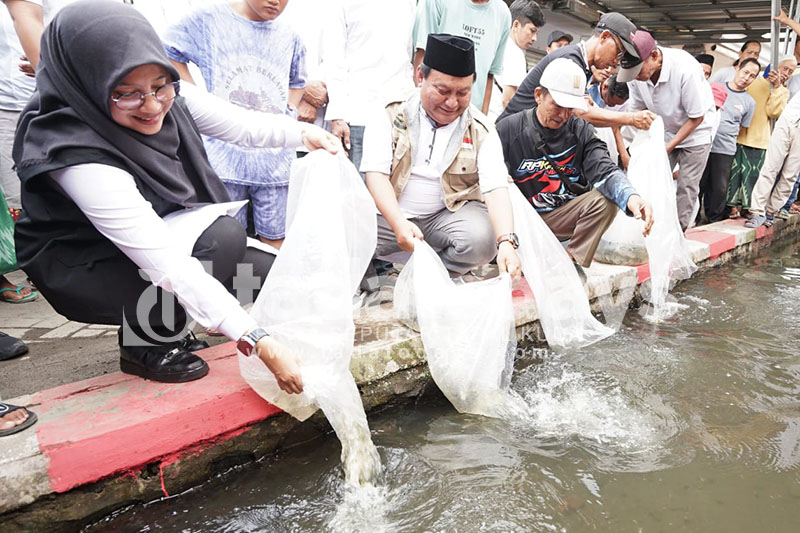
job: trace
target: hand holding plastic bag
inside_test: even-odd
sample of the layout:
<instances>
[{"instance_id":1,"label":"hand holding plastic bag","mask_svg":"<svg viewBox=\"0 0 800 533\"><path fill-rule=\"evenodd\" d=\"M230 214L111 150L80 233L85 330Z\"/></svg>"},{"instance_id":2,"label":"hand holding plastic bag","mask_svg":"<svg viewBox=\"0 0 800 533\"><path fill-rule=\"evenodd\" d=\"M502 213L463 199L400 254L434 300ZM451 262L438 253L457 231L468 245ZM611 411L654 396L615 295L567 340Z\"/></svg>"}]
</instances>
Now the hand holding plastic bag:
<instances>
[{"instance_id":1,"label":"hand holding plastic bag","mask_svg":"<svg viewBox=\"0 0 800 533\"><path fill-rule=\"evenodd\" d=\"M519 253L525 278L533 292L541 324L549 345L555 349L579 348L596 342L613 334L614 330L603 325L592 315L588 299L572 262L561 244L516 186L509 188L514 217L514 226L520 240Z\"/></svg>"},{"instance_id":2,"label":"hand holding plastic bag","mask_svg":"<svg viewBox=\"0 0 800 533\"><path fill-rule=\"evenodd\" d=\"M417 241L411 258L400 274L394 292L394 315L403 322L420 331L430 372L436 384L459 412L495 417L503 417L515 400L508 394L516 347L510 276L506 274L485 281L455 285L435 251L425 241Z\"/></svg>"},{"instance_id":3,"label":"hand holding plastic bag","mask_svg":"<svg viewBox=\"0 0 800 533\"><path fill-rule=\"evenodd\" d=\"M354 342L354 325L352 315L352 298L374 252L376 244L376 223L374 202L352 164L342 156L334 156L318 150L297 161L292 169L287 210L287 231L286 238L251 312L256 321L276 340L292 350L299 360L304 389L302 394L290 395L280 390L273 375L259 358L239 355L240 372L252 388L267 400L302 421L321 407L342 442L342 457L348 482L355 484L371 481L380 469L379 457L372 443L360 396L349 368Z\"/></svg>"},{"instance_id":4,"label":"hand holding plastic bag","mask_svg":"<svg viewBox=\"0 0 800 533\"><path fill-rule=\"evenodd\" d=\"M674 314L679 307L677 303L668 301L668 294L671 280L688 279L697 269L692 258L678 219L674 180L664 144L664 127L662 119L658 117L647 131L638 131L630 148L631 158L628 174L629 179L642 197L653 205L654 223L650 234L645 238L651 278L649 295L644 295L652 306L644 309L645 318L655 321L663 320Z\"/></svg>"}]
</instances>

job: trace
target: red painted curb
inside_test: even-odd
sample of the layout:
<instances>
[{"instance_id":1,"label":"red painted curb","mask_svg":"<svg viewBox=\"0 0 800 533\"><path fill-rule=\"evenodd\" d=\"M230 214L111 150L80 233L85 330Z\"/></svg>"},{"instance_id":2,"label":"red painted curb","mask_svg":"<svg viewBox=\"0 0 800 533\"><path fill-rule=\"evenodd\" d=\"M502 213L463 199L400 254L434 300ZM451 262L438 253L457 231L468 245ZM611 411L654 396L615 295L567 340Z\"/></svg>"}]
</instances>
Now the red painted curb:
<instances>
[{"instance_id":1,"label":"red painted curb","mask_svg":"<svg viewBox=\"0 0 800 533\"><path fill-rule=\"evenodd\" d=\"M735 236L727 233L721 232L698 229L689 229L685 235L687 239L707 244L709 247L710 259L717 257L723 253L736 248L736 240Z\"/></svg>"},{"instance_id":2,"label":"red painted curb","mask_svg":"<svg viewBox=\"0 0 800 533\"><path fill-rule=\"evenodd\" d=\"M512 301L515 309L526 302L535 300L534 295L527 281L523 276L512 283Z\"/></svg>"},{"instance_id":3,"label":"red painted curb","mask_svg":"<svg viewBox=\"0 0 800 533\"><path fill-rule=\"evenodd\" d=\"M100 377L37 394L42 401L37 410L40 414L37 434L40 450L49 460L48 473L52 490L61 493L81 485L94 482L115 473L135 470L164 456L181 456L205 441L224 441L236 435L238 430L279 413L280 409L268 403L258 396L240 376L237 357L230 357L233 343L199 352L205 358L212 357L209 374L201 380L180 384L162 384L120 374Z\"/></svg>"},{"instance_id":4,"label":"red painted curb","mask_svg":"<svg viewBox=\"0 0 800 533\"><path fill-rule=\"evenodd\" d=\"M649 263L645 263L635 267L637 270L638 279L637 284L641 284L651 278L651 274L649 266Z\"/></svg>"}]
</instances>

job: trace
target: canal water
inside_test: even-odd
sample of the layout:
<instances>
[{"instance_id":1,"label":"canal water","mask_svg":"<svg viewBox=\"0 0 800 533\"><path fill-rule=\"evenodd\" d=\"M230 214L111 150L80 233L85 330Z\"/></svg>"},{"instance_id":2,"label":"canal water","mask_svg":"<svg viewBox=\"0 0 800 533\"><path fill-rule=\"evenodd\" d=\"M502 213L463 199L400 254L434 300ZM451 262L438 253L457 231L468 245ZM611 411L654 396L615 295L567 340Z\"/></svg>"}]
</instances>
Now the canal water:
<instances>
[{"instance_id":1,"label":"canal water","mask_svg":"<svg viewBox=\"0 0 800 533\"><path fill-rule=\"evenodd\" d=\"M134 508L89 527L87 531L276 532L585 532L651 532L674 531L733 532L800 532L800 327L800 245L772 249L764 255L701 273L674 289L673 296L688 307L667 321L654 325L630 310L618 334L591 347L563 355L535 349L519 360L512 387L530 404L531 414L510 421L459 414L439 395L369 417L372 432L385 468L379 486L354 490L344 486L337 439L332 435L270 457L258 466L236 470L179 497Z\"/></svg>"}]
</instances>

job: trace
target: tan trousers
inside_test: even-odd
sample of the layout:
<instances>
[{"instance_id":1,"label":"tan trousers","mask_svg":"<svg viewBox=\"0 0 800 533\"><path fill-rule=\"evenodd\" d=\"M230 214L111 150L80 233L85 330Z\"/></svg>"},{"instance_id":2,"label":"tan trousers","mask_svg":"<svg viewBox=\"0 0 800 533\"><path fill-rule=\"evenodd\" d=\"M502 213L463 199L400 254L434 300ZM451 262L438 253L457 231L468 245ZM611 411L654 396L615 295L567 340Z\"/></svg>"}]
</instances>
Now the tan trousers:
<instances>
[{"instance_id":1,"label":"tan trousers","mask_svg":"<svg viewBox=\"0 0 800 533\"><path fill-rule=\"evenodd\" d=\"M752 193L750 214L765 216L765 211L771 214L777 213L783 206L789 197L800 170L800 120L779 120L774 129L766 152L765 159Z\"/></svg>"},{"instance_id":2,"label":"tan trousers","mask_svg":"<svg viewBox=\"0 0 800 533\"><path fill-rule=\"evenodd\" d=\"M558 208L546 213L541 213L541 217L559 240L570 239L567 250L574 260L583 267L590 266L598 245L604 233L612 223L619 210L617 206L595 189L589 192L579 196Z\"/></svg>"}]
</instances>

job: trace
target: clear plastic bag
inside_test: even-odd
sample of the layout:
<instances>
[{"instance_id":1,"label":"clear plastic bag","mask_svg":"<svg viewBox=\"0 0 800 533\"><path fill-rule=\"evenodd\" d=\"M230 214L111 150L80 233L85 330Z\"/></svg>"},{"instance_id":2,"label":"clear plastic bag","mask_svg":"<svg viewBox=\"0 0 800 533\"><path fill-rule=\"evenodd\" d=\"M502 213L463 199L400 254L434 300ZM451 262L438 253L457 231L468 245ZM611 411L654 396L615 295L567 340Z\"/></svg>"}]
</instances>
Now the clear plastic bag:
<instances>
[{"instance_id":1,"label":"clear plastic bag","mask_svg":"<svg viewBox=\"0 0 800 533\"><path fill-rule=\"evenodd\" d=\"M602 237L595 254L594 259L603 263L618 265L628 265L633 266L647 263L649 259L645 239L642 233L643 226L642 222L631 217L620 211Z\"/></svg>"},{"instance_id":2,"label":"clear plastic bag","mask_svg":"<svg viewBox=\"0 0 800 533\"><path fill-rule=\"evenodd\" d=\"M673 315L681 306L668 295L672 280L688 279L697 269L694 263L678 219L674 182L669 161L664 144L664 128L662 119L658 117L648 130L638 131L630 148L631 156L628 172L629 179L642 197L650 203L653 209L654 223L650 233L645 239L649 259L650 279L643 287L643 296L651 304L642 308L644 317L652 321L660 321ZM642 223L637 221L640 228Z\"/></svg>"},{"instance_id":3,"label":"clear plastic bag","mask_svg":"<svg viewBox=\"0 0 800 533\"><path fill-rule=\"evenodd\" d=\"M669 161L665 148L663 119L657 117L648 130L637 130L630 148L631 158L628 169L628 179L642 197L652 205L654 224L647 238L642 236L643 222L620 212L604 235L596 255L597 260L610 263L635 265L649 263L651 279L642 286L642 296L651 304L642 308L645 318L657 322L673 315L681 306L672 300L668 293L673 281L690 277L697 269L693 261L677 216L675 186Z\"/></svg>"},{"instance_id":4,"label":"clear plastic bag","mask_svg":"<svg viewBox=\"0 0 800 533\"><path fill-rule=\"evenodd\" d=\"M342 458L348 483L357 484L373 481L380 469L380 461L371 439L361 399L349 368L354 342L352 300L376 247L376 213L374 203L357 171L347 159L318 150L295 162L292 168L287 209L287 229L286 238L250 314L277 340L292 349L299 359L304 391L301 395L290 395L280 390L273 375L259 358L239 355L240 372L252 388L264 398L300 420L304 420L321 407L342 443Z\"/></svg>"},{"instance_id":5,"label":"clear plastic bag","mask_svg":"<svg viewBox=\"0 0 800 533\"><path fill-rule=\"evenodd\" d=\"M534 295L541 324L549 345L555 349L579 348L599 341L613 334L614 330L603 325L592 315L588 299L574 265L559 241L517 187L509 187L514 217L514 226L520 241L518 252L521 258L524 275Z\"/></svg>"},{"instance_id":6,"label":"clear plastic bag","mask_svg":"<svg viewBox=\"0 0 800 533\"><path fill-rule=\"evenodd\" d=\"M418 240L411 258L400 274L394 292L394 310L396 318L420 331L430 372L436 384L459 412L494 417L504 416L510 400L509 389L516 347L510 275L506 274L488 280L464 284L455 284L436 253L427 243Z\"/></svg>"}]
</instances>

